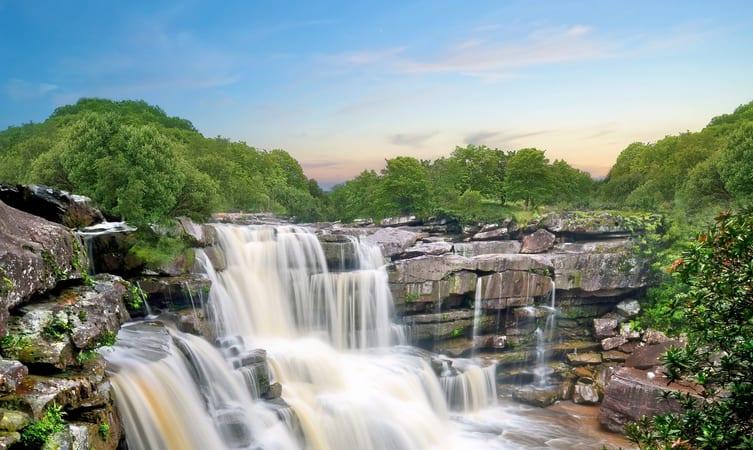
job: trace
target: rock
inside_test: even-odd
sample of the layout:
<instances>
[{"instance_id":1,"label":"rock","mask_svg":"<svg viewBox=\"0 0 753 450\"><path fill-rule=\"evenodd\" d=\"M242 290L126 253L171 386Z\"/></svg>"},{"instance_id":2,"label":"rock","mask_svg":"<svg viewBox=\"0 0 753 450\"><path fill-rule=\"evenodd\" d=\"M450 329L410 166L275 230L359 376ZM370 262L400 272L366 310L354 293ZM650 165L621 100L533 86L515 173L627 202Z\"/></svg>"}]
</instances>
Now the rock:
<instances>
[{"instance_id":1,"label":"rock","mask_svg":"<svg viewBox=\"0 0 753 450\"><path fill-rule=\"evenodd\" d=\"M481 231L473 235L471 239L474 241L479 241L500 240L509 239L510 235L508 228L504 227L498 227L500 228L491 229L487 231Z\"/></svg>"},{"instance_id":2,"label":"rock","mask_svg":"<svg viewBox=\"0 0 753 450\"><path fill-rule=\"evenodd\" d=\"M593 365L602 363L602 358L601 354L594 352L587 352L585 353L568 353L566 357L569 363L575 366L584 365Z\"/></svg>"},{"instance_id":3,"label":"rock","mask_svg":"<svg viewBox=\"0 0 753 450\"><path fill-rule=\"evenodd\" d=\"M598 388L591 379L585 378L581 378L575 383L573 394L573 402L577 404L595 404L599 403L600 397Z\"/></svg>"},{"instance_id":4,"label":"rock","mask_svg":"<svg viewBox=\"0 0 753 450\"><path fill-rule=\"evenodd\" d=\"M667 342L670 340L665 334L659 331L655 330L646 330L643 334L642 340L647 344L659 344Z\"/></svg>"},{"instance_id":5,"label":"rock","mask_svg":"<svg viewBox=\"0 0 753 450\"><path fill-rule=\"evenodd\" d=\"M214 228L210 226L197 224L187 217L179 217L177 221L182 233L192 245L200 247L207 247L215 244L217 239L216 232Z\"/></svg>"},{"instance_id":6,"label":"rock","mask_svg":"<svg viewBox=\"0 0 753 450\"><path fill-rule=\"evenodd\" d=\"M601 341L601 345L603 350L607 351L615 349L628 342L628 338L623 335L606 338Z\"/></svg>"},{"instance_id":7,"label":"rock","mask_svg":"<svg viewBox=\"0 0 753 450\"><path fill-rule=\"evenodd\" d=\"M222 251L217 247L211 246L213 247L207 247L203 249L204 254L205 254L215 271L222 271L227 268L227 264L225 256Z\"/></svg>"},{"instance_id":8,"label":"rock","mask_svg":"<svg viewBox=\"0 0 753 450\"><path fill-rule=\"evenodd\" d=\"M560 386L554 385L553 386L543 387L526 386L514 389L512 392L512 398L519 402L541 407L550 406L560 399L560 395L561 391Z\"/></svg>"},{"instance_id":9,"label":"rock","mask_svg":"<svg viewBox=\"0 0 753 450\"><path fill-rule=\"evenodd\" d=\"M454 272L475 270L476 264L473 260L458 255L448 254L440 256L426 256L396 261L390 267L391 270L389 274L391 283L423 283L429 281L438 281L443 279Z\"/></svg>"},{"instance_id":10,"label":"rock","mask_svg":"<svg viewBox=\"0 0 753 450\"><path fill-rule=\"evenodd\" d=\"M14 392L28 373L27 367L17 361L13 360L0 359L0 393Z\"/></svg>"},{"instance_id":11,"label":"rock","mask_svg":"<svg viewBox=\"0 0 753 450\"><path fill-rule=\"evenodd\" d=\"M389 217L381 220L380 225L384 227L414 226L423 223L416 216L410 215L411 216Z\"/></svg>"},{"instance_id":12,"label":"rock","mask_svg":"<svg viewBox=\"0 0 753 450\"><path fill-rule=\"evenodd\" d=\"M602 338L616 336L617 334L617 328L619 324L616 319L602 318L597 319L593 319L594 333L595 337L600 339Z\"/></svg>"},{"instance_id":13,"label":"rock","mask_svg":"<svg viewBox=\"0 0 753 450\"><path fill-rule=\"evenodd\" d=\"M92 263L95 273L110 273L120 275L128 275L139 271L143 268L144 262L129 251L136 242L135 229L124 222L105 222L94 226L81 229L77 233L82 238Z\"/></svg>"},{"instance_id":14,"label":"rock","mask_svg":"<svg viewBox=\"0 0 753 450\"><path fill-rule=\"evenodd\" d=\"M363 241L378 245L382 251L383 255L387 258L391 258L402 253L408 248L414 245L419 237L419 234L414 232L395 228L382 228L372 234L362 238Z\"/></svg>"},{"instance_id":15,"label":"rock","mask_svg":"<svg viewBox=\"0 0 753 450\"><path fill-rule=\"evenodd\" d=\"M480 255L493 254L516 254L520 252L521 244L518 240L499 240L497 241L474 241L454 244L454 252L462 256L468 257L472 257Z\"/></svg>"},{"instance_id":16,"label":"rock","mask_svg":"<svg viewBox=\"0 0 753 450\"><path fill-rule=\"evenodd\" d=\"M57 282L81 278L86 273L88 266L87 256L78 238L69 230L63 226L12 208L0 201L0 335L4 334L7 311L36 294L40 294L56 286Z\"/></svg>"},{"instance_id":17,"label":"rock","mask_svg":"<svg viewBox=\"0 0 753 450\"><path fill-rule=\"evenodd\" d=\"M5 450L9 449L14 448L14 444L18 443L20 441L21 437L20 433L16 432L5 432L0 434L0 450Z\"/></svg>"},{"instance_id":18,"label":"rock","mask_svg":"<svg viewBox=\"0 0 753 450\"><path fill-rule=\"evenodd\" d=\"M0 200L9 206L70 228L77 228L89 226L104 221L104 217L100 211L92 206L91 201L88 197L73 195L67 192L40 185L17 185L13 186L0 184Z\"/></svg>"},{"instance_id":19,"label":"rock","mask_svg":"<svg viewBox=\"0 0 753 450\"><path fill-rule=\"evenodd\" d=\"M138 277L131 280L134 284L140 287L146 296L149 306L154 309L169 310L179 310L188 308L199 307L207 299L211 286L211 281L202 274L188 274L173 277L151 276Z\"/></svg>"},{"instance_id":20,"label":"rock","mask_svg":"<svg viewBox=\"0 0 753 450\"><path fill-rule=\"evenodd\" d=\"M630 353L634 352L637 347L638 347L639 343L634 341L631 341L619 346L619 351L626 353Z\"/></svg>"},{"instance_id":21,"label":"rock","mask_svg":"<svg viewBox=\"0 0 753 450\"><path fill-rule=\"evenodd\" d=\"M577 239L590 239L624 237L646 230L645 223L654 226L661 224L661 216L650 214L628 214L611 211L572 211L574 212L550 213L539 220L537 225L557 234Z\"/></svg>"},{"instance_id":22,"label":"rock","mask_svg":"<svg viewBox=\"0 0 753 450\"><path fill-rule=\"evenodd\" d=\"M510 270L490 275L479 277L480 282L479 286L481 290L480 299L485 300L508 298L535 297L548 296L551 294L552 283L549 277L525 271Z\"/></svg>"},{"instance_id":23,"label":"rock","mask_svg":"<svg viewBox=\"0 0 753 450\"><path fill-rule=\"evenodd\" d=\"M500 350L506 348L507 336L501 335L483 335L481 336L476 336L473 344L475 349Z\"/></svg>"},{"instance_id":24,"label":"rock","mask_svg":"<svg viewBox=\"0 0 753 450\"><path fill-rule=\"evenodd\" d=\"M613 350L611 351L607 351L602 353L602 357L604 361L609 362L623 362L627 359L628 355L627 353L617 350Z\"/></svg>"},{"instance_id":25,"label":"rock","mask_svg":"<svg viewBox=\"0 0 753 450\"><path fill-rule=\"evenodd\" d=\"M415 322L410 321L412 316L408 316L404 319L408 328L409 336L416 341L439 340L463 337L470 334L474 325L474 321L473 316L466 318L460 318L452 320L433 323ZM479 320L479 328L483 331L491 328L496 323L496 318L488 315L482 315ZM474 342L470 342L471 348Z\"/></svg>"},{"instance_id":26,"label":"rock","mask_svg":"<svg viewBox=\"0 0 753 450\"><path fill-rule=\"evenodd\" d=\"M522 240L522 247L520 251L522 253L543 253L551 249L555 241L555 235L543 229L537 229L534 233L524 236Z\"/></svg>"},{"instance_id":27,"label":"rock","mask_svg":"<svg viewBox=\"0 0 753 450\"><path fill-rule=\"evenodd\" d=\"M25 364L43 365L63 369L76 364L75 357L78 351L92 349L98 346L102 340L116 333L122 323L129 319L129 315L124 304L124 298L128 291L127 284L117 276L103 274L93 277L93 286L76 286L64 289L59 294L53 295L22 307L8 321L8 335L2 340L2 352L4 356L16 359Z\"/></svg>"},{"instance_id":28,"label":"rock","mask_svg":"<svg viewBox=\"0 0 753 450\"><path fill-rule=\"evenodd\" d=\"M282 393L282 384L276 382L269 385L269 389L263 396L264 399L269 400L280 398Z\"/></svg>"},{"instance_id":29,"label":"rock","mask_svg":"<svg viewBox=\"0 0 753 450\"><path fill-rule=\"evenodd\" d=\"M183 332L202 336L208 339L213 339L213 328L207 320L203 310L190 308L174 312L176 324L179 330Z\"/></svg>"},{"instance_id":30,"label":"rock","mask_svg":"<svg viewBox=\"0 0 753 450\"><path fill-rule=\"evenodd\" d=\"M553 272L553 266L545 260L541 259L539 255L507 254L491 254L487 255L481 255L471 258L476 270L483 272L501 272L511 270L533 272L540 274L549 274Z\"/></svg>"},{"instance_id":31,"label":"rock","mask_svg":"<svg viewBox=\"0 0 753 450\"><path fill-rule=\"evenodd\" d=\"M643 416L651 417L663 413L681 411L681 407L677 400L671 398L664 400L661 395L667 391L674 391L693 392L689 386L679 385L675 383L668 385L667 379L660 374L629 367L623 367L616 370L607 384L604 391L604 395L599 414L599 420L605 427L614 432L623 432L625 423L637 421Z\"/></svg>"},{"instance_id":32,"label":"rock","mask_svg":"<svg viewBox=\"0 0 753 450\"><path fill-rule=\"evenodd\" d=\"M397 259L405 259L428 255L435 255L433 256L442 255L451 252L453 249L453 244L445 241L437 241L439 242L419 243L408 248L402 253L396 256Z\"/></svg>"},{"instance_id":33,"label":"rock","mask_svg":"<svg viewBox=\"0 0 753 450\"><path fill-rule=\"evenodd\" d=\"M24 412L6 409L0 409L0 429L4 432L12 432L19 431L31 422L31 417Z\"/></svg>"},{"instance_id":34,"label":"rock","mask_svg":"<svg viewBox=\"0 0 753 450\"><path fill-rule=\"evenodd\" d=\"M666 342L639 347L626 359L625 364L626 367L641 369L649 369L661 365L661 357L671 346L678 347L682 346L681 342L677 341L666 341Z\"/></svg>"},{"instance_id":35,"label":"rock","mask_svg":"<svg viewBox=\"0 0 753 450\"><path fill-rule=\"evenodd\" d=\"M616 305L616 309L619 314L626 318L631 318L635 317L640 313L641 309L640 305L638 301L634 299L630 299L622 301Z\"/></svg>"}]
</instances>

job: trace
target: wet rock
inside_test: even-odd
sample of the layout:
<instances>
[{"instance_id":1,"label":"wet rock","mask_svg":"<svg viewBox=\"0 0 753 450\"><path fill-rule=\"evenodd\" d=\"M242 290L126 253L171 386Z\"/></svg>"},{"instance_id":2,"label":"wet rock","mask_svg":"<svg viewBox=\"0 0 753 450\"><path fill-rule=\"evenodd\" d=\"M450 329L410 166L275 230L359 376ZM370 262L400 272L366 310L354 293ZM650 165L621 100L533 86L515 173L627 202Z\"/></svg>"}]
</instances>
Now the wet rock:
<instances>
[{"instance_id":1,"label":"wet rock","mask_svg":"<svg viewBox=\"0 0 753 450\"><path fill-rule=\"evenodd\" d=\"M426 256L396 261L391 265L390 282L395 283L423 283L429 281L438 281L443 279L454 272L458 272L463 270L470 271L476 269L476 264L470 259L457 255L448 254L440 256Z\"/></svg>"},{"instance_id":2,"label":"wet rock","mask_svg":"<svg viewBox=\"0 0 753 450\"><path fill-rule=\"evenodd\" d=\"M18 443L20 441L21 437L20 433L16 432L2 432L0 435L0 450L4 450L13 448L14 444Z\"/></svg>"},{"instance_id":3,"label":"wet rock","mask_svg":"<svg viewBox=\"0 0 753 450\"><path fill-rule=\"evenodd\" d=\"M408 248L402 253L396 256L397 259L403 259L412 258L420 256L431 255L437 256L449 253L453 250L453 244L445 241L439 241L437 242L422 242Z\"/></svg>"},{"instance_id":4,"label":"wet rock","mask_svg":"<svg viewBox=\"0 0 753 450\"><path fill-rule=\"evenodd\" d=\"M280 398L282 394L282 388L283 390L281 383L276 382L269 385L269 389L263 396L264 399L269 400Z\"/></svg>"},{"instance_id":5,"label":"wet rock","mask_svg":"<svg viewBox=\"0 0 753 450\"><path fill-rule=\"evenodd\" d=\"M384 227L412 226L421 224L421 220L415 216L411 215L410 216L390 217L381 220L380 225Z\"/></svg>"},{"instance_id":6,"label":"wet rock","mask_svg":"<svg viewBox=\"0 0 753 450\"><path fill-rule=\"evenodd\" d=\"M54 287L58 282L81 278L88 268L87 256L78 238L69 230L63 226L12 208L0 201L0 334L4 333L7 311L36 294L40 294Z\"/></svg>"},{"instance_id":7,"label":"wet rock","mask_svg":"<svg viewBox=\"0 0 753 450\"><path fill-rule=\"evenodd\" d=\"M177 221L182 233L192 245L200 247L207 247L215 244L217 239L216 232L214 228L208 225L197 224L187 217L179 217Z\"/></svg>"},{"instance_id":8,"label":"wet rock","mask_svg":"<svg viewBox=\"0 0 753 450\"><path fill-rule=\"evenodd\" d=\"M550 406L560 399L560 395L561 391L560 386L554 385L553 386L543 387L526 386L517 388L512 391L512 395L513 399L519 402L541 407Z\"/></svg>"},{"instance_id":9,"label":"wet rock","mask_svg":"<svg viewBox=\"0 0 753 450\"><path fill-rule=\"evenodd\" d=\"M630 367L623 367L616 370L607 384L604 391L604 395L599 414L599 421L610 430L616 432L623 432L625 423L637 421L642 416L650 417L667 412L679 412L681 407L677 400L671 398L664 400L662 396L664 392L679 390L686 392L693 392L689 386L684 386L674 383L669 386L667 380L662 374L637 369Z\"/></svg>"},{"instance_id":10,"label":"wet rock","mask_svg":"<svg viewBox=\"0 0 753 450\"><path fill-rule=\"evenodd\" d=\"M28 375L28 371L27 367L17 361L13 360L0 359L0 393L5 393L15 391L22 381L25 376Z\"/></svg>"},{"instance_id":11,"label":"wet rock","mask_svg":"<svg viewBox=\"0 0 753 450\"><path fill-rule=\"evenodd\" d=\"M503 335L484 335L480 336L476 336L474 340L474 348L481 350L483 349L488 350L500 350L505 348L507 344L507 336Z\"/></svg>"},{"instance_id":12,"label":"wet rock","mask_svg":"<svg viewBox=\"0 0 753 450\"><path fill-rule=\"evenodd\" d=\"M628 367L640 369L649 369L661 365L661 358L666 351L671 347L679 347L683 345L678 341L667 341L662 343L642 346L637 348L625 361L625 366Z\"/></svg>"},{"instance_id":13,"label":"wet rock","mask_svg":"<svg viewBox=\"0 0 753 450\"><path fill-rule=\"evenodd\" d=\"M462 256L471 257L488 254L516 254L520 252L521 244L518 240L498 240L496 241L475 241L459 243L454 243L454 252Z\"/></svg>"},{"instance_id":14,"label":"wet rock","mask_svg":"<svg viewBox=\"0 0 753 450\"><path fill-rule=\"evenodd\" d=\"M507 298L535 297L550 296L552 286L551 279L546 276L534 273L521 271L506 271L495 274L480 277L480 299L485 300Z\"/></svg>"},{"instance_id":15,"label":"wet rock","mask_svg":"<svg viewBox=\"0 0 753 450\"><path fill-rule=\"evenodd\" d=\"M424 302L439 302L451 297L458 297L473 292L476 286L477 275L474 272L462 271L461 272L453 273L441 280L435 281L428 281L421 283L393 283L390 285L394 298L396 304L402 304L409 305Z\"/></svg>"},{"instance_id":16,"label":"wet rock","mask_svg":"<svg viewBox=\"0 0 753 450\"><path fill-rule=\"evenodd\" d=\"M156 309L177 311L183 309L195 307L200 308L207 298L212 282L202 274L187 274L173 277L153 276L138 277L131 280L135 284L143 291L151 308Z\"/></svg>"},{"instance_id":17,"label":"wet rock","mask_svg":"<svg viewBox=\"0 0 753 450\"><path fill-rule=\"evenodd\" d=\"M577 404L597 404L600 400L600 396L598 388L591 379L583 378L577 381L574 387L573 396L573 402Z\"/></svg>"},{"instance_id":18,"label":"wet rock","mask_svg":"<svg viewBox=\"0 0 753 450\"><path fill-rule=\"evenodd\" d=\"M607 351L602 353L602 357L604 361L611 362L624 362L630 354L617 350L613 350L611 351Z\"/></svg>"},{"instance_id":19,"label":"wet rock","mask_svg":"<svg viewBox=\"0 0 753 450\"><path fill-rule=\"evenodd\" d=\"M372 234L361 239L365 242L368 242L379 246L383 254L387 258L391 258L402 253L408 248L414 245L419 238L419 234L414 232L395 228L382 228Z\"/></svg>"},{"instance_id":20,"label":"wet rock","mask_svg":"<svg viewBox=\"0 0 753 450\"><path fill-rule=\"evenodd\" d=\"M602 361L602 357L600 353L592 352L588 352L584 353L567 353L567 359L569 363L575 366L584 365L591 365L600 364Z\"/></svg>"},{"instance_id":21,"label":"wet rock","mask_svg":"<svg viewBox=\"0 0 753 450\"><path fill-rule=\"evenodd\" d=\"M102 339L117 332L121 324L130 318L123 301L128 289L126 283L117 276L103 274L93 277L93 286L74 286L34 303L23 306L8 322L8 334L2 343L2 351L4 356L15 359L25 364L44 365L62 369L75 364L75 357L78 351L96 347Z\"/></svg>"},{"instance_id":22,"label":"wet rock","mask_svg":"<svg viewBox=\"0 0 753 450\"><path fill-rule=\"evenodd\" d=\"M631 318L635 317L640 313L641 309L640 305L638 301L634 299L630 299L622 301L616 305L616 309L619 314L626 318Z\"/></svg>"},{"instance_id":23,"label":"wet rock","mask_svg":"<svg viewBox=\"0 0 753 450\"><path fill-rule=\"evenodd\" d=\"M607 351L615 349L628 342L628 338L623 335L620 335L612 337L606 338L601 341L601 345L603 350Z\"/></svg>"},{"instance_id":24,"label":"wet rock","mask_svg":"<svg viewBox=\"0 0 753 450\"><path fill-rule=\"evenodd\" d=\"M460 318L451 320L432 323L418 322L411 322L411 316L407 316L404 320L408 326L408 332L412 339L417 341L434 340L440 340L470 336L474 324L474 320L472 316L468 318ZM496 318L491 316L482 315L479 320L479 328L482 330L490 329L496 322ZM473 342L469 342L469 348L473 347Z\"/></svg>"},{"instance_id":25,"label":"wet rock","mask_svg":"<svg viewBox=\"0 0 753 450\"><path fill-rule=\"evenodd\" d=\"M0 184L0 200L9 206L70 228L78 228L92 225L104 221L102 213L92 205L91 200L87 197L71 194L64 191L41 185L8 185Z\"/></svg>"},{"instance_id":26,"label":"wet rock","mask_svg":"<svg viewBox=\"0 0 753 450\"><path fill-rule=\"evenodd\" d=\"M120 275L125 275L137 272L143 268L144 262L129 251L136 241L136 228L130 226L123 222L105 222L94 226L85 228L78 231L91 258L94 272L99 273L110 273Z\"/></svg>"},{"instance_id":27,"label":"wet rock","mask_svg":"<svg viewBox=\"0 0 753 450\"><path fill-rule=\"evenodd\" d=\"M202 336L210 340L214 335L212 327L206 318L203 310L190 308L174 312L176 324L179 330L183 332Z\"/></svg>"},{"instance_id":28,"label":"wet rock","mask_svg":"<svg viewBox=\"0 0 753 450\"><path fill-rule=\"evenodd\" d=\"M537 229L534 233L524 236L522 240L522 247L520 251L522 253L543 253L551 249L555 241L555 235L543 229Z\"/></svg>"},{"instance_id":29,"label":"wet rock","mask_svg":"<svg viewBox=\"0 0 753 450\"><path fill-rule=\"evenodd\" d=\"M225 256L221 250L217 247L211 246L213 247L207 247L203 249L204 252L211 263L213 268L218 272L227 269L227 264Z\"/></svg>"}]
</instances>

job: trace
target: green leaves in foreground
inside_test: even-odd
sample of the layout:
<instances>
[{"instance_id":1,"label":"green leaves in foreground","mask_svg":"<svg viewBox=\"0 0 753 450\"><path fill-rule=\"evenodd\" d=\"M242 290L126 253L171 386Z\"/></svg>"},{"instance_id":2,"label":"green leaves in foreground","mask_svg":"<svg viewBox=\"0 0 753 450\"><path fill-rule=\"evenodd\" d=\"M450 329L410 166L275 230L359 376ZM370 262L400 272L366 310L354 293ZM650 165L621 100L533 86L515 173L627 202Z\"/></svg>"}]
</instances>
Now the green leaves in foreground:
<instances>
[{"instance_id":1,"label":"green leaves in foreground","mask_svg":"<svg viewBox=\"0 0 753 450\"><path fill-rule=\"evenodd\" d=\"M697 393L677 392L670 395L682 405L682 413L661 415L650 419L646 418L626 428L628 437L645 449L753 449L753 211L749 210L736 214L723 214L718 217L715 225L707 234L702 234L673 266L677 279L687 288L675 293L670 309L683 312L688 340L687 346L681 349L669 349L662 358L669 381L688 381L696 384Z\"/></svg>"}]
</instances>

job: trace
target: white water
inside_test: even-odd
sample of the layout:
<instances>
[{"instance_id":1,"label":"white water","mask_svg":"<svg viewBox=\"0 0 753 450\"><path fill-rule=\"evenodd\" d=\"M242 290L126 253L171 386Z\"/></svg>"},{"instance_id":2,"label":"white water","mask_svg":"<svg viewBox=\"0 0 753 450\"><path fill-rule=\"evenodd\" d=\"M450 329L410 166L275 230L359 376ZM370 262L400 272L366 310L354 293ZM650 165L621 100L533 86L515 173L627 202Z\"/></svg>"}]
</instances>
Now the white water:
<instances>
[{"instance_id":1,"label":"white water","mask_svg":"<svg viewBox=\"0 0 753 450\"><path fill-rule=\"evenodd\" d=\"M508 412L521 407L497 406L494 365L482 368L470 360L454 360L438 378L425 355L401 344L405 336L392 321L392 301L381 255L376 247L353 241L359 262L355 271L331 273L327 269L322 249L315 235L300 227L248 227L217 225L219 241L228 263L225 271L215 271L205 254L199 256L213 285L207 304L223 343L223 352L197 337L173 331L159 339L136 327L122 330L116 352L107 356L115 373L112 379L119 408L123 414L129 448L179 450L206 449L408 450L497 448L502 449L547 447L583 441L568 440L557 427ZM295 411L295 417L260 400L248 382L257 372L232 367L256 348L266 349L272 378L283 385L283 398ZM525 432L530 426L543 430L534 439Z\"/></svg>"}]
</instances>

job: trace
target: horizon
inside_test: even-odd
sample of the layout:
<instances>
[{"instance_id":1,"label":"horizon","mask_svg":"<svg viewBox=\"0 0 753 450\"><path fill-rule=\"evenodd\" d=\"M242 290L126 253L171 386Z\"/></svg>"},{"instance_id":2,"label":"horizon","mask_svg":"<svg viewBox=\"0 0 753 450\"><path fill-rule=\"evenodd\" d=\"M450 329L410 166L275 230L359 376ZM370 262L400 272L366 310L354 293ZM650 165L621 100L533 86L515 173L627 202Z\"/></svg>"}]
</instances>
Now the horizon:
<instances>
[{"instance_id":1,"label":"horizon","mask_svg":"<svg viewBox=\"0 0 753 450\"><path fill-rule=\"evenodd\" d=\"M6 62L0 69L0 129L46 118L58 106L75 102L79 98L142 99L174 116L189 119L202 134L239 140L261 149L284 148L301 163L307 175L328 188L367 169L381 170L385 158L403 155L429 160L449 154L456 145L476 144L510 150L533 146L547 151L549 159L563 159L597 177L604 177L621 150L634 141L651 142L677 132L700 130L711 119L753 99L753 86L745 77L753 66L744 49L753 47L753 16L742 0L712 5L638 2L627 5L549 2L534 9L513 1L501 7L489 1L470 6L421 2L406 5L342 5L339 9L307 4L286 8L242 4L218 6L200 2L156 7L145 1L121 6L62 7L54 3L16 4L0 1L0 24L4 38L0 48Z\"/></svg>"}]
</instances>

